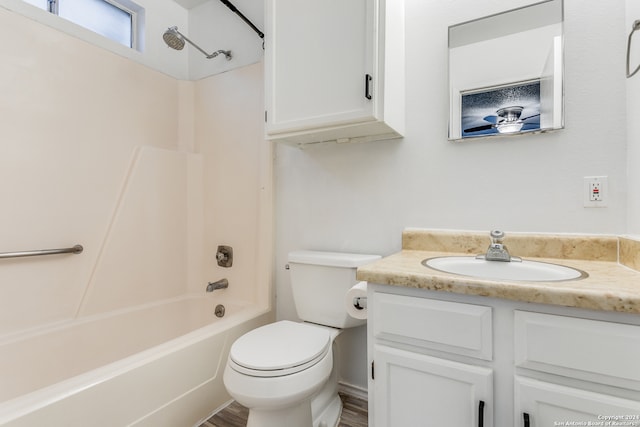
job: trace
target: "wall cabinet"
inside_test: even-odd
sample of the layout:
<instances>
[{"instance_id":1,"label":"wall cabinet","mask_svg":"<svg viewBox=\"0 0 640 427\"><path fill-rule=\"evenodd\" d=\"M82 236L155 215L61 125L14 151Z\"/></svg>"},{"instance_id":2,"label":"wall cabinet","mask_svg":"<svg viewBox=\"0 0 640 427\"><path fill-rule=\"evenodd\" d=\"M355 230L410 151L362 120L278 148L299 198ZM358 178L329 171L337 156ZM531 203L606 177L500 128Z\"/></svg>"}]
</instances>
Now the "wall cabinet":
<instances>
[{"instance_id":1,"label":"wall cabinet","mask_svg":"<svg viewBox=\"0 0 640 427\"><path fill-rule=\"evenodd\" d=\"M398 0L266 0L265 84L265 115L267 139L294 144L300 144L333 141L343 142L387 139L400 137L404 129L404 17L403 2Z\"/></svg>"},{"instance_id":2,"label":"wall cabinet","mask_svg":"<svg viewBox=\"0 0 640 427\"><path fill-rule=\"evenodd\" d=\"M369 427L462 425L490 427L494 426L549 427L572 425L640 425L640 316L564 308L390 286L369 284L368 351L372 374L369 380ZM614 424L622 420L629 424Z\"/></svg>"}]
</instances>

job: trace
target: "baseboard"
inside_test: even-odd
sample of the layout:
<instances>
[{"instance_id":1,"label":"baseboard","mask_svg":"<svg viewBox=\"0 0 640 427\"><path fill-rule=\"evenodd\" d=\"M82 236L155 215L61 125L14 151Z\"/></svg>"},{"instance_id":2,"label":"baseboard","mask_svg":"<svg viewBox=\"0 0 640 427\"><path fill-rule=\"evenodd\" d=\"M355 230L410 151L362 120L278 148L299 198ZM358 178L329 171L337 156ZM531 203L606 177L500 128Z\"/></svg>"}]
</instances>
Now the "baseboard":
<instances>
[{"instance_id":1,"label":"baseboard","mask_svg":"<svg viewBox=\"0 0 640 427\"><path fill-rule=\"evenodd\" d=\"M338 391L358 398L363 400L368 401L368 390L358 386L341 382L339 382L338 387Z\"/></svg>"},{"instance_id":2,"label":"baseboard","mask_svg":"<svg viewBox=\"0 0 640 427\"><path fill-rule=\"evenodd\" d=\"M214 410L208 415L192 427L197 427L208 424L207 421L209 419L215 415L219 412L223 410L232 403L235 401L232 399L224 403Z\"/></svg>"}]
</instances>

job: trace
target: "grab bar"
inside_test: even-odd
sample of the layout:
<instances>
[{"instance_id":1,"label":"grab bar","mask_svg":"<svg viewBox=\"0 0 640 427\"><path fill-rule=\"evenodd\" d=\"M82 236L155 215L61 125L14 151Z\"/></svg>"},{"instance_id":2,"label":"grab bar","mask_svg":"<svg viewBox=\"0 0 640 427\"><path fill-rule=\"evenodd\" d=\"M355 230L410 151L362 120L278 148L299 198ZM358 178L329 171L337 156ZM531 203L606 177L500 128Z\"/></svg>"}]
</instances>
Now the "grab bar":
<instances>
[{"instance_id":1,"label":"grab bar","mask_svg":"<svg viewBox=\"0 0 640 427\"><path fill-rule=\"evenodd\" d=\"M0 259L9 258L23 257L38 256L70 253L77 254L81 253L83 250L83 246L78 244L72 247L56 249L35 250L31 251L11 252L0 253Z\"/></svg>"}]
</instances>

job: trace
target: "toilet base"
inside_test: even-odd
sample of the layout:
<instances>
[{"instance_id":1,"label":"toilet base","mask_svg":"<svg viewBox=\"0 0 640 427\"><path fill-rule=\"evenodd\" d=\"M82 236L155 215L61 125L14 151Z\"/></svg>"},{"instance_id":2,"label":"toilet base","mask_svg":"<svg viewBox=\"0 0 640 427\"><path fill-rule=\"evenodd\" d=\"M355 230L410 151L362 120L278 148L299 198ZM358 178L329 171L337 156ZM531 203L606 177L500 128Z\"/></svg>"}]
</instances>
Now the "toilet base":
<instances>
[{"instance_id":1,"label":"toilet base","mask_svg":"<svg viewBox=\"0 0 640 427\"><path fill-rule=\"evenodd\" d=\"M339 396L335 395L334 397L328 405L326 405L322 413L316 414L314 412L313 427L337 427L339 423L343 405L341 400Z\"/></svg>"},{"instance_id":2,"label":"toilet base","mask_svg":"<svg viewBox=\"0 0 640 427\"><path fill-rule=\"evenodd\" d=\"M308 427L312 427L313 425L310 400L307 400L293 407L288 407L278 410L250 409L247 423L247 427L281 427L285 426Z\"/></svg>"},{"instance_id":3,"label":"toilet base","mask_svg":"<svg viewBox=\"0 0 640 427\"><path fill-rule=\"evenodd\" d=\"M338 426L342 409L342 402L339 396L335 394L335 397L327 404L323 408L323 412L312 414L311 405L311 401L308 400L294 407L288 407L278 410L252 409L249 412L247 427L280 427L285 426L308 427L336 427Z\"/></svg>"},{"instance_id":4,"label":"toilet base","mask_svg":"<svg viewBox=\"0 0 640 427\"><path fill-rule=\"evenodd\" d=\"M337 359L337 353L336 344L334 340L332 351L333 352L334 364L330 376L319 392L313 396L311 402L313 422L313 427L338 427L340 417L342 410L342 401L339 396L338 392Z\"/></svg>"}]
</instances>

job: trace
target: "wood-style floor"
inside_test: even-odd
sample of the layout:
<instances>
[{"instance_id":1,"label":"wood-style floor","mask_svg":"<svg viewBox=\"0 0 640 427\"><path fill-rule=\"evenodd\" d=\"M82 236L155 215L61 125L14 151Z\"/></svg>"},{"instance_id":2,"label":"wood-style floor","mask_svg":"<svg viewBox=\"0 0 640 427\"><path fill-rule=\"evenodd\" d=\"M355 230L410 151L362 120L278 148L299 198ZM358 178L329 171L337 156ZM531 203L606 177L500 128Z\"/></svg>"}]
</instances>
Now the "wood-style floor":
<instances>
[{"instance_id":1,"label":"wood-style floor","mask_svg":"<svg viewBox=\"0 0 640 427\"><path fill-rule=\"evenodd\" d=\"M367 401L348 394L340 393L343 404L343 408L340 420L339 427L367 427L368 423L367 418L368 414L367 405ZM200 427L246 427L248 413L248 409L235 402L203 423Z\"/></svg>"}]
</instances>

